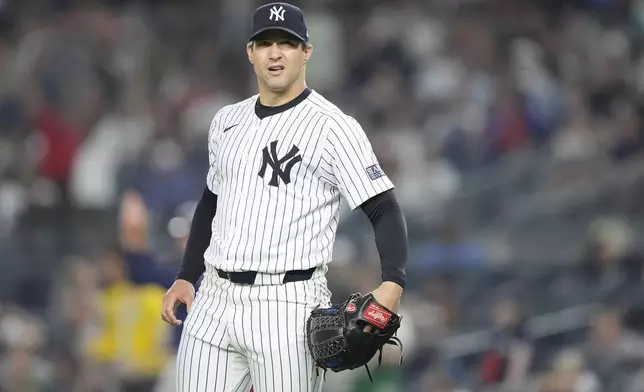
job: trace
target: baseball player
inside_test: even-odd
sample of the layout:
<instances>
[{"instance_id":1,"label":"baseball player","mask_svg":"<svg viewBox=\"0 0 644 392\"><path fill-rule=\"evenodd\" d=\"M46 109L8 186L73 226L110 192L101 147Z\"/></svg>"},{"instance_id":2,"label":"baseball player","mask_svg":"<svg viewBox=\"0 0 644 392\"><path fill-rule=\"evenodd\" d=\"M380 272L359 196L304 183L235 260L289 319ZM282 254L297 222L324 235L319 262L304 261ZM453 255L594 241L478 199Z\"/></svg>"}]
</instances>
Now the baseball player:
<instances>
[{"instance_id":1,"label":"baseball player","mask_svg":"<svg viewBox=\"0 0 644 392\"><path fill-rule=\"evenodd\" d=\"M163 319L173 325L180 325L173 311L180 302L188 308L177 359L177 387L179 392L248 392L284 392L321 391L322 373L317 372L306 342L306 323L312 310L319 306L330 306L330 294L325 276L331 258L342 196L352 209L361 209L373 224L375 240L382 262L382 284L371 293L380 303L393 311L397 309L404 286L407 254L407 232L402 212L393 192L394 185L380 167L370 143L358 122L306 85L305 71L312 54L308 30L301 9L287 3L272 3L259 7L254 13L253 30L245 50L256 74L259 93L240 102L224 107L215 114L210 126L208 144L210 163L204 191L195 211L183 261L173 285L167 292L163 302ZM195 299L194 284L204 276Z\"/></svg>"}]
</instances>

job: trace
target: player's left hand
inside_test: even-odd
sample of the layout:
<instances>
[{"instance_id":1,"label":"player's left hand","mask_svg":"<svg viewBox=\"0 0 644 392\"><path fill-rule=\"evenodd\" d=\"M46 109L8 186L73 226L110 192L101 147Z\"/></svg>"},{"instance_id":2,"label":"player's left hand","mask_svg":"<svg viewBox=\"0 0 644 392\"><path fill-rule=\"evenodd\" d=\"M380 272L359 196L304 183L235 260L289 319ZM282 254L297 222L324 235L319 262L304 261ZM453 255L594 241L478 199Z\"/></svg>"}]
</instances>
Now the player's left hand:
<instances>
[{"instance_id":1,"label":"player's left hand","mask_svg":"<svg viewBox=\"0 0 644 392\"><path fill-rule=\"evenodd\" d=\"M399 285L393 282L385 281L387 282L382 282L380 286L372 292L373 297L381 304L391 311L396 313L398 310L400 304L400 300L403 292L403 288ZM364 332L377 332L377 329L374 329L371 325L367 325L364 330Z\"/></svg>"}]
</instances>

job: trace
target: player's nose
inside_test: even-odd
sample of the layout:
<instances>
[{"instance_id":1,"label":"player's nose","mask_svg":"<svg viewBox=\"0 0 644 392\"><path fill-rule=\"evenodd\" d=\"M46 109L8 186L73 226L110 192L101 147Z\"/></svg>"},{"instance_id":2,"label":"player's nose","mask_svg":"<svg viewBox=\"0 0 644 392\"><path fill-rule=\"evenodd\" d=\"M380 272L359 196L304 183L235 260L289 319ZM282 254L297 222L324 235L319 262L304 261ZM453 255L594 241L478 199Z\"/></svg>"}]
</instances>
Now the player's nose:
<instances>
[{"instance_id":1,"label":"player's nose","mask_svg":"<svg viewBox=\"0 0 644 392\"><path fill-rule=\"evenodd\" d=\"M277 60L281 59L282 56L281 51L277 43L273 43L269 49L269 58L272 60Z\"/></svg>"}]
</instances>

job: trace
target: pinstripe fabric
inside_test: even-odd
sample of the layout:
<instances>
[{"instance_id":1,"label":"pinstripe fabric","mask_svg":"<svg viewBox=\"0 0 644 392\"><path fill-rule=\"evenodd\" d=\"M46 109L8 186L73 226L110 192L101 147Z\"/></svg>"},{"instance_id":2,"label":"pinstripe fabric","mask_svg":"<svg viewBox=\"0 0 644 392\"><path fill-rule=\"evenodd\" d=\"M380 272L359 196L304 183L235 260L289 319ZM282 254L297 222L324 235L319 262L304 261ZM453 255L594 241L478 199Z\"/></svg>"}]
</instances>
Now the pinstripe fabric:
<instances>
[{"instance_id":1,"label":"pinstripe fabric","mask_svg":"<svg viewBox=\"0 0 644 392\"><path fill-rule=\"evenodd\" d=\"M215 115L210 128L209 139L210 167L207 178L209 188L218 195L218 212L213 221L211 242L205 254L206 262L226 271L239 271L250 270L273 274L296 269L307 269L324 265L331 261L333 243L338 223L341 198L345 198L352 210L371 197L394 187L386 175L373 179L368 176L367 168L379 165L369 140L356 120L348 116L318 93L313 92L303 102L283 112L261 119L255 113L254 108L256 96L224 108ZM263 149L276 142L277 157L285 157L294 146L301 161L294 164L290 173L291 183L278 182L278 186L268 185L274 169L268 168L263 178L258 174L264 163Z\"/></svg>"},{"instance_id":2,"label":"pinstripe fabric","mask_svg":"<svg viewBox=\"0 0 644 392\"><path fill-rule=\"evenodd\" d=\"M206 266L205 276L190 313L187 317L177 363L179 392L247 392L251 383L255 392L320 392L322 385L321 374L317 374L306 343L306 320L317 305L329 306L330 296L325 277L332 252L343 197L353 210L369 198L394 187L388 177L378 169L378 162L367 137L357 121L314 91L301 102L280 112L260 119L254 111L257 95L221 109L214 117L210 127L208 145L210 165L206 179L208 188L218 196L217 214L213 220L211 241L204 255ZM225 271L259 271L254 285L238 285L217 276L215 268ZM317 272L307 281L281 284L285 271L315 268Z\"/></svg>"},{"instance_id":3,"label":"pinstripe fabric","mask_svg":"<svg viewBox=\"0 0 644 392\"><path fill-rule=\"evenodd\" d=\"M306 342L305 327L310 311L317 306L329 306L331 294L328 290L325 277L321 275L307 281L270 285L236 285L213 274L212 267L208 266L203 285L188 317L179 349L177 363L178 392L214 392L247 391L252 382L255 392L320 392L322 385L321 375L316 373Z\"/></svg>"},{"instance_id":4,"label":"pinstripe fabric","mask_svg":"<svg viewBox=\"0 0 644 392\"><path fill-rule=\"evenodd\" d=\"M179 348L177 360L177 383L176 388L177 392L248 392L252 385L250 374L244 357L239 353L228 348L222 348L198 339L185 333Z\"/></svg>"},{"instance_id":5,"label":"pinstripe fabric","mask_svg":"<svg viewBox=\"0 0 644 392\"><path fill-rule=\"evenodd\" d=\"M323 277L303 282L295 282L282 285L242 286L249 296L244 304L244 313L238 312L238 316L233 323L233 327L246 332L247 340L236 342L240 349L248 355L251 374L256 392L319 392L322 385L320 375L316 373L306 342L305 328L308 315L316 305L329 305L330 294L326 288L326 282Z\"/></svg>"}]
</instances>

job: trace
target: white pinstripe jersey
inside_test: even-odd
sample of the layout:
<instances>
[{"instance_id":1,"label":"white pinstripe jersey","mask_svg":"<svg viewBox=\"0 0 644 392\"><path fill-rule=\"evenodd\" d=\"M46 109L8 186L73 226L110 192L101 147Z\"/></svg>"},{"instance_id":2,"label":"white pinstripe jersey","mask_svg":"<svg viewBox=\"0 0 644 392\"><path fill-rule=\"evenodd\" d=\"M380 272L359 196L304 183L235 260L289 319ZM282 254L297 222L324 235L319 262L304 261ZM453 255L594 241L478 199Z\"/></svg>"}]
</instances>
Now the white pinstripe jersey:
<instances>
[{"instance_id":1,"label":"white pinstripe jersey","mask_svg":"<svg viewBox=\"0 0 644 392\"><path fill-rule=\"evenodd\" d=\"M210 126L208 147L210 164L207 179L208 188L218 196L217 211L212 223L212 236L204 261L223 271L257 271L265 273L282 273L289 270L304 270L330 262L338 221L341 197L345 198L351 209L355 209L368 199L393 187L392 182L381 169L368 139L358 122L312 89L309 95L305 93L293 103L285 105L269 115L260 117L255 110L257 95L223 108L216 113Z\"/></svg>"}]
</instances>

